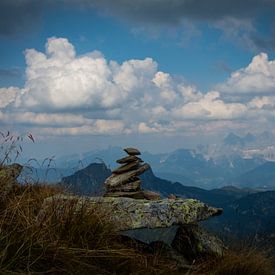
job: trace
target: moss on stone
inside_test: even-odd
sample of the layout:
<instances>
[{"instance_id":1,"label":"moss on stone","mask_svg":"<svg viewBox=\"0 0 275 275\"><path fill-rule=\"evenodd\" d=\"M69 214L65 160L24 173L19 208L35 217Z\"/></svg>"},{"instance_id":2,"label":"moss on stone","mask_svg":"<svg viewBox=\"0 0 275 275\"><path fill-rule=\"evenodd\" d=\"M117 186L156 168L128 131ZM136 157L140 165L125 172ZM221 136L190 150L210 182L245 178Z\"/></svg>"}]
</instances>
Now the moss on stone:
<instances>
[{"instance_id":1,"label":"moss on stone","mask_svg":"<svg viewBox=\"0 0 275 275\"><path fill-rule=\"evenodd\" d=\"M110 217L118 226L120 230L124 230L142 228L154 228L169 227L173 225L184 224L193 224L217 214L221 210L209 206L199 201L192 199L176 199L174 200L166 199L155 201L141 200L137 200L129 198L113 197L86 197L66 196L62 195L60 196L56 196L46 199L44 203L44 207L54 202L62 204L63 201L77 200L77 204L81 205L84 203L90 207L98 207L101 209L110 213Z\"/></svg>"}]
</instances>

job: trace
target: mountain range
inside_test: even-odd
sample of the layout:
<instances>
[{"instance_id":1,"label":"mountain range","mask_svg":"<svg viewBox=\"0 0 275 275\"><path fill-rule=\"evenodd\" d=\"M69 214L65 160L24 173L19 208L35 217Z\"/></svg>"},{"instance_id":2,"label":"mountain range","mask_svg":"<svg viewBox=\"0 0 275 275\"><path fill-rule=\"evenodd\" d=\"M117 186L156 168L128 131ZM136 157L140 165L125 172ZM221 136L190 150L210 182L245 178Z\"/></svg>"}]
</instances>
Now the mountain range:
<instances>
[{"instance_id":1,"label":"mountain range","mask_svg":"<svg viewBox=\"0 0 275 275\"><path fill-rule=\"evenodd\" d=\"M241 137L233 133L230 133L224 138L223 143L225 145L234 146L238 145L239 146L244 146L249 143L256 141L256 137L250 133L248 133L243 137Z\"/></svg>"},{"instance_id":2,"label":"mountain range","mask_svg":"<svg viewBox=\"0 0 275 275\"><path fill-rule=\"evenodd\" d=\"M271 189L275 188L275 183L273 180L272 169L271 167L273 162L268 162L263 158L257 156L253 158L246 158L239 155L240 154L225 155L214 158L206 158L203 154L191 149L180 149L168 154L152 154L146 151L142 155L144 160L149 163L157 176L175 182L179 182L184 185L189 186L194 186L207 189L219 188L228 185L233 185L241 187L251 187L256 188ZM55 167L39 167L30 169L25 167L21 178L30 176L37 181L58 182L62 177L71 175L76 171L94 162L105 163L110 169L114 168L115 159L122 157L122 149L118 147L111 147L105 150L90 152L82 156L81 162L78 158L68 160L63 159L56 161ZM268 164L271 172L266 175ZM253 176L256 172L257 177Z\"/></svg>"},{"instance_id":3,"label":"mountain range","mask_svg":"<svg viewBox=\"0 0 275 275\"><path fill-rule=\"evenodd\" d=\"M103 191L104 191L103 186L105 179L111 175L111 170L107 168L105 164L98 163L94 163L89 165L83 169L76 171L73 175L69 176L63 177L60 184L68 190L78 195L86 195L90 196L97 195L102 195Z\"/></svg>"},{"instance_id":4,"label":"mountain range","mask_svg":"<svg viewBox=\"0 0 275 275\"><path fill-rule=\"evenodd\" d=\"M207 227L213 229L211 230L217 231L230 236L252 237L256 238L256 240L262 236L267 240L268 239L275 243L275 219L274 221L275 213L275 191L267 191L263 192L258 192L243 196L241 198L232 201L228 204L223 206L224 212L219 218L215 218L210 221L207 221Z\"/></svg>"},{"instance_id":5,"label":"mountain range","mask_svg":"<svg viewBox=\"0 0 275 275\"><path fill-rule=\"evenodd\" d=\"M202 201L216 207L220 207L224 209L224 214L220 217L208 221L205 226L217 232L233 234L245 234L252 235L261 232L275 232L275 223L273 219L275 215L275 191L258 192L257 190L249 189L241 189L233 186L229 186L218 189L206 190L196 187L185 186L177 182L172 182L155 176L151 168L141 176L142 182L142 187L147 190L158 192L162 197L166 197L171 194L183 198L194 198ZM60 184L72 192L81 195L101 195L104 191L104 182L107 177L111 175L111 170L107 168L105 164L93 163L71 175L63 178Z\"/></svg>"},{"instance_id":6,"label":"mountain range","mask_svg":"<svg viewBox=\"0 0 275 275\"><path fill-rule=\"evenodd\" d=\"M274 143L274 136L271 132L265 131L264 132L257 134L259 135L254 135L250 133L245 134L244 136L238 135L234 133L230 133L223 139L222 143L223 145L232 146L240 146L244 147L249 146L259 147L260 145L264 146L273 145Z\"/></svg>"},{"instance_id":7,"label":"mountain range","mask_svg":"<svg viewBox=\"0 0 275 275\"><path fill-rule=\"evenodd\" d=\"M244 136L239 136L233 133L229 133L219 144L211 144L207 146L198 146L194 149L181 148L169 153L163 153L153 154L147 151L142 152L142 156L145 161L150 164L155 174L159 177L174 182L179 182L186 186L194 186L209 190L229 185L233 185L241 188L246 187L257 188L265 190L271 190L275 189L275 183L272 171L272 166L275 161L275 146L269 145L273 139L273 135L268 132L264 132L256 136L249 133ZM115 168L115 160L123 157L122 148L118 147L109 147L105 149L70 155L61 157L54 160L54 165L47 165L41 161L44 165L33 167L33 178L37 181L59 182L63 177L71 175L76 171L94 162L101 163L105 163L107 167L111 169ZM31 174L25 168L23 175Z\"/></svg>"},{"instance_id":8,"label":"mountain range","mask_svg":"<svg viewBox=\"0 0 275 275\"><path fill-rule=\"evenodd\" d=\"M275 162L266 162L261 165L253 169L246 172L240 176L228 181L228 184L245 188L245 187L254 188L271 189L275 189Z\"/></svg>"},{"instance_id":9,"label":"mountain range","mask_svg":"<svg viewBox=\"0 0 275 275\"><path fill-rule=\"evenodd\" d=\"M205 202L217 207L223 207L227 205L231 202L244 196L257 192L257 190L251 189L241 189L233 186L229 186L218 189L206 190L198 187L186 186L178 182L172 182L158 177L156 177L151 168L140 176L142 183L142 187L147 190L158 192L163 197L167 197L172 194L178 197L187 198L194 198ZM104 192L104 182L111 174L111 170L103 163L93 163L71 175L72 176L63 177L60 184L68 190L76 194L89 196L98 195L102 195Z\"/></svg>"},{"instance_id":10,"label":"mountain range","mask_svg":"<svg viewBox=\"0 0 275 275\"><path fill-rule=\"evenodd\" d=\"M175 182L179 182L184 185L200 187L206 189L218 188L227 185L231 185L242 186L236 179L258 167L260 175L261 165L267 161L263 158L259 157L249 158L245 158L239 154L225 155L213 158L208 158L203 154L192 149L179 149L173 152L165 154L152 154L148 152L144 152L142 155L144 160L149 163L157 176ZM122 157L122 149L118 147L110 147L110 148L103 150L91 152L83 155L81 161L77 158L66 161L65 159L57 161L56 167L47 175L52 175L51 181L58 181L63 177L71 174L75 171L93 162L104 162L106 166L112 169L114 169L115 159ZM258 185L255 183L253 187L264 187L273 188L272 184L265 184L269 179L263 177L263 182L259 180ZM45 177L42 172L43 169L39 168L41 178ZM54 177L54 175L58 175L59 172L59 177Z\"/></svg>"}]
</instances>

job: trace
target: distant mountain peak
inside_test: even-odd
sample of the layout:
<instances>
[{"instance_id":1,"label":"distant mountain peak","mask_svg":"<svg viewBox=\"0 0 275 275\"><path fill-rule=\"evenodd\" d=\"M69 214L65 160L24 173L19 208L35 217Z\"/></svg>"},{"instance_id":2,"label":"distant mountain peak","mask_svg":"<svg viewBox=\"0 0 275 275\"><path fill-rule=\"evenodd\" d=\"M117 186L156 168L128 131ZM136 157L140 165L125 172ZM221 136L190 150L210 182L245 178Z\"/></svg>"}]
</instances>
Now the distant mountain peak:
<instances>
[{"instance_id":1,"label":"distant mountain peak","mask_svg":"<svg viewBox=\"0 0 275 275\"><path fill-rule=\"evenodd\" d=\"M244 144L244 143L243 139L239 136L231 132L232 133L230 133L224 138L223 143L226 145L239 145L243 146Z\"/></svg>"},{"instance_id":2,"label":"distant mountain peak","mask_svg":"<svg viewBox=\"0 0 275 275\"><path fill-rule=\"evenodd\" d=\"M63 177L61 183L62 186L67 187L71 191L77 194L86 195L90 195L92 194L97 195L102 194L103 188L103 184L105 179L111 175L111 170L107 168L107 166L103 163L92 163L83 169L79 170L72 175L71 176Z\"/></svg>"},{"instance_id":3,"label":"distant mountain peak","mask_svg":"<svg viewBox=\"0 0 275 275\"><path fill-rule=\"evenodd\" d=\"M253 134L249 133L247 133L243 139L245 142L253 142L257 139L256 138Z\"/></svg>"},{"instance_id":4,"label":"distant mountain peak","mask_svg":"<svg viewBox=\"0 0 275 275\"><path fill-rule=\"evenodd\" d=\"M235 134L231 132L224 138L223 143L224 145L237 146L243 146L247 144L247 143L251 143L255 141L256 141L256 137L252 134L251 133L247 133L246 135L242 137Z\"/></svg>"}]
</instances>

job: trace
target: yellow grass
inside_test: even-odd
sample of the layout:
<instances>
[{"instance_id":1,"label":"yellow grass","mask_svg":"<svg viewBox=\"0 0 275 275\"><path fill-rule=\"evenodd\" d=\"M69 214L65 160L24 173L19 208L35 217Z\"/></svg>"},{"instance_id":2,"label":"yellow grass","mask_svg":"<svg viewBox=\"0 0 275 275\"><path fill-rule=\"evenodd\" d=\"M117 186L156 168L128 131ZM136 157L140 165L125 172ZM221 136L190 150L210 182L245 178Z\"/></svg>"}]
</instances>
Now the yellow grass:
<instances>
[{"instance_id":1,"label":"yellow grass","mask_svg":"<svg viewBox=\"0 0 275 275\"><path fill-rule=\"evenodd\" d=\"M17 188L1 206L0 213L0 273L8 274L14 272L25 274L114 274L145 274L159 274L174 269L167 262L152 255L142 253L129 243L123 242L114 225L110 223L108 218L101 210L88 208L84 205L80 211L75 211L75 203L69 203L62 208L62 219L57 212L58 206L53 206L42 221L37 219L37 215L45 198L61 192L58 188L44 185L28 185Z\"/></svg>"}]
</instances>

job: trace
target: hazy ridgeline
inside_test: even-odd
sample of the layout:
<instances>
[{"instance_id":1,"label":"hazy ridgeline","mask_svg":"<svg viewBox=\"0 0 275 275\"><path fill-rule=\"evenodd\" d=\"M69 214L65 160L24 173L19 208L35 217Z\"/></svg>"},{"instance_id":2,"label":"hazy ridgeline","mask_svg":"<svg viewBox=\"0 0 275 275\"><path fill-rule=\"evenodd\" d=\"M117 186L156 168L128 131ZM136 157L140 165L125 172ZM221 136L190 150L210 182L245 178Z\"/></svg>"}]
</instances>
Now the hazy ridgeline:
<instances>
[{"instance_id":1,"label":"hazy ridgeline","mask_svg":"<svg viewBox=\"0 0 275 275\"><path fill-rule=\"evenodd\" d=\"M100 274L165 274L169 273L182 274L274 274L272 259L266 255L267 249L261 251L250 241L237 246L233 241L222 258L203 258L191 266L184 268L179 266L172 260L162 253L162 246L149 249L138 242L123 238L117 230L115 225L110 223L109 217L100 209L95 209L86 208L84 204L81 210L75 211L76 205L72 202L64 205L61 220L58 211L57 205L49 209L44 219L38 221L37 217L45 198L57 194L69 192L56 185L29 183L25 181L22 185L17 184L5 199L1 200L0 211L0 271L6 275L14 272L22 274L78 274L89 274L93 273ZM5 146L2 147L1 157L2 161L0 171L4 171L5 166L14 162L18 156L18 142L22 139L12 138L9 134L4 136ZM159 186L159 191L164 192L163 186L167 187L168 181L162 180L156 177L151 172L142 179L147 183L147 187ZM188 187L189 196L197 195L201 189ZM6 183L6 177L0 177L2 188ZM11 142L11 146L6 143Z\"/></svg>"}]
</instances>

